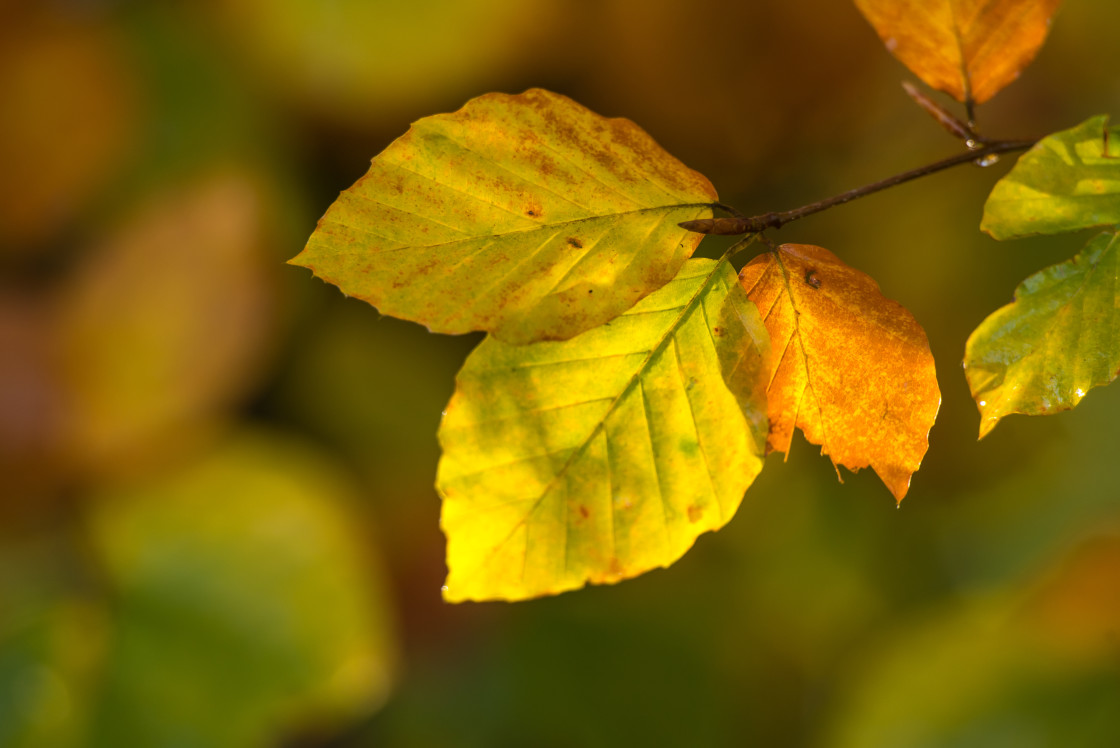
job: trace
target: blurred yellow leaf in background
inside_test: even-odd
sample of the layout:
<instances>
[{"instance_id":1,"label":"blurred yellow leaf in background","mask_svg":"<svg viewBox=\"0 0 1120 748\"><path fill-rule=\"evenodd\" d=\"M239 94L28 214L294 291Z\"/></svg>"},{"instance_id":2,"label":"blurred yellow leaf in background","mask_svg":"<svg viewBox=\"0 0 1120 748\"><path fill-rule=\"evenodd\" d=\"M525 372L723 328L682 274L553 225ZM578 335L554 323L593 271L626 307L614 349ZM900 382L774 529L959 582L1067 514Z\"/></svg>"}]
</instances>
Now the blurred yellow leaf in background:
<instances>
[{"instance_id":1,"label":"blurred yellow leaf in background","mask_svg":"<svg viewBox=\"0 0 1120 748\"><path fill-rule=\"evenodd\" d=\"M235 404L256 383L275 344L276 269L270 265L267 195L248 174L227 171L153 195L96 247L59 295L58 336L70 432L67 437L72 459L88 469L103 470L129 463L148 452L179 440Z\"/></svg>"},{"instance_id":2,"label":"blurred yellow leaf in background","mask_svg":"<svg viewBox=\"0 0 1120 748\"><path fill-rule=\"evenodd\" d=\"M554 0L358 0L208 0L213 13L239 53L246 57L264 85L322 117L357 126L385 116L386 110L409 109L475 85L517 61L548 33L560 4Z\"/></svg>"}]
</instances>

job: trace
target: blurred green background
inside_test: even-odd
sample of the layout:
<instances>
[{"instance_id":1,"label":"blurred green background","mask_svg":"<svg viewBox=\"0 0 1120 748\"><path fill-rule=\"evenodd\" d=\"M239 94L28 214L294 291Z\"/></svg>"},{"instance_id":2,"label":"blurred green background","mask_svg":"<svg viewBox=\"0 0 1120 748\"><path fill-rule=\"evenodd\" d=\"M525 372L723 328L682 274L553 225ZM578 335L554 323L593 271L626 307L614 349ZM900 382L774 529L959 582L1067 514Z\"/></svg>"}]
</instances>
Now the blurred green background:
<instances>
[{"instance_id":1,"label":"blurred green background","mask_svg":"<svg viewBox=\"0 0 1120 748\"><path fill-rule=\"evenodd\" d=\"M410 122L493 90L550 87L605 115L630 117L748 214L790 208L956 152L959 147L901 93L905 72L849 3L823 0L652 2L648 0L42 0L0 0L0 748L279 746L295 748L386 746L1115 746L1120 738L1120 387L1097 390L1075 411L1046 419L1011 418L977 444L978 419L959 366L967 334L1031 272L1074 255L1085 236L996 243L977 231L984 195L1007 165L949 171L785 227L777 238L823 245L872 276L927 328L945 397L928 456L900 510L870 471L837 481L830 463L800 439L786 462L774 455L727 529L705 537L674 567L623 583L520 604L442 604L443 548L435 490L436 428L458 367L478 337L445 338L386 317L283 262L297 253L325 209ZM979 113L982 132L997 137L1044 135L1099 113L1120 113L1120 5L1106 0L1067 0L1037 61Z\"/></svg>"}]
</instances>

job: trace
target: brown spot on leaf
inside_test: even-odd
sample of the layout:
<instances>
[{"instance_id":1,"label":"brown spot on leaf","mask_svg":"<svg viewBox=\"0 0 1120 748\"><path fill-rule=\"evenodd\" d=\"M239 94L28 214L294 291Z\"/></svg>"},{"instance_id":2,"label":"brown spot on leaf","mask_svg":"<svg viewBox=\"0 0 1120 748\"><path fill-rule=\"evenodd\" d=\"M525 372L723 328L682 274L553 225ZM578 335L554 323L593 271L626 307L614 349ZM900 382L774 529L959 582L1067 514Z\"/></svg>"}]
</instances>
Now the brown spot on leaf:
<instances>
[{"instance_id":1,"label":"brown spot on leaf","mask_svg":"<svg viewBox=\"0 0 1120 748\"><path fill-rule=\"evenodd\" d=\"M690 523L695 523L703 516L703 508L695 504L693 504L688 507L687 512Z\"/></svg>"},{"instance_id":2,"label":"brown spot on leaf","mask_svg":"<svg viewBox=\"0 0 1120 748\"><path fill-rule=\"evenodd\" d=\"M571 246L574 248L581 249L583 248L583 244L578 238L574 237L568 237L566 241Z\"/></svg>"},{"instance_id":3,"label":"brown spot on leaf","mask_svg":"<svg viewBox=\"0 0 1120 748\"><path fill-rule=\"evenodd\" d=\"M588 508L583 505L579 505L579 512L582 518L585 519L589 518L590 512Z\"/></svg>"},{"instance_id":4,"label":"brown spot on leaf","mask_svg":"<svg viewBox=\"0 0 1120 748\"><path fill-rule=\"evenodd\" d=\"M719 327L720 326L716 326L711 329L714 336L722 336L724 332L723 328Z\"/></svg>"},{"instance_id":5,"label":"brown spot on leaf","mask_svg":"<svg viewBox=\"0 0 1120 748\"><path fill-rule=\"evenodd\" d=\"M817 275L815 269L809 269L805 275L805 283L815 289L819 289L821 286L821 280Z\"/></svg>"}]
</instances>

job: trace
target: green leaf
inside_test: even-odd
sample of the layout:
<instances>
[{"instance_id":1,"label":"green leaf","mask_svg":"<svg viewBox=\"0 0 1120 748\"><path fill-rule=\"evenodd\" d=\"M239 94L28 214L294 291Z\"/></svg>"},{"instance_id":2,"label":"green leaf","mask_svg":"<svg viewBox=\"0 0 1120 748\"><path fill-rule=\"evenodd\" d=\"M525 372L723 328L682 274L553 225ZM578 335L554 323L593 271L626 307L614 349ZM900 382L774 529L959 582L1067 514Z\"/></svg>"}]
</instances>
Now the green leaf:
<instances>
[{"instance_id":1,"label":"green leaf","mask_svg":"<svg viewBox=\"0 0 1120 748\"><path fill-rule=\"evenodd\" d=\"M459 112L423 118L373 160L369 172L339 197L319 223L303 252L291 261L392 316L420 322L436 332L459 333L482 329L511 344L568 338L614 318L650 292L669 282L702 238L677 226L679 222L709 216L717 196L709 181L671 157L629 119L605 119L565 97L535 88L520 95L490 94L471 100Z\"/></svg>"},{"instance_id":2,"label":"green leaf","mask_svg":"<svg viewBox=\"0 0 1120 748\"><path fill-rule=\"evenodd\" d=\"M178 471L100 493L92 507L91 541L115 601L93 737L87 744L95 746L151 745L258 746L278 744L282 730L332 729L372 712L388 693L395 656L393 637L375 561L356 526L351 492L332 467L302 447L262 434L248 434Z\"/></svg>"},{"instance_id":3,"label":"green leaf","mask_svg":"<svg viewBox=\"0 0 1120 748\"><path fill-rule=\"evenodd\" d=\"M48 532L21 533L17 541L10 534L0 546L0 748L77 748L90 745L83 737L91 699L98 683L97 670L105 639L108 605L96 597L86 580L75 577L73 564L83 556L73 544L73 526Z\"/></svg>"},{"instance_id":4,"label":"green leaf","mask_svg":"<svg viewBox=\"0 0 1120 748\"><path fill-rule=\"evenodd\" d=\"M1108 116L1101 115L1092 118L1077 127L1046 137L1020 158L1012 170L995 185L985 205L981 229L1000 240L1043 234L1052 234L1120 223L1120 127L1108 127Z\"/></svg>"},{"instance_id":5,"label":"green leaf","mask_svg":"<svg viewBox=\"0 0 1120 748\"><path fill-rule=\"evenodd\" d=\"M1120 275L1120 235L1113 232L1098 234L1074 259L1045 269L1025 280L1015 292L1015 301L992 314L969 336L964 363L969 386L981 412L980 438L990 432L1001 418L1013 413L1036 415L1072 409L1091 388L1112 382L1120 365L1120 289L1116 286Z\"/></svg>"},{"instance_id":6,"label":"green leaf","mask_svg":"<svg viewBox=\"0 0 1120 748\"><path fill-rule=\"evenodd\" d=\"M718 529L729 520L761 466L767 428L765 388L770 343L757 311L739 287L735 273L726 261L690 260L674 280L613 321L569 341L512 346L488 338L472 353L461 371L439 433L443 451L436 482L443 498L442 526L448 538L446 600L519 599L561 592L591 583L612 583L676 561L703 531Z\"/></svg>"}]
</instances>

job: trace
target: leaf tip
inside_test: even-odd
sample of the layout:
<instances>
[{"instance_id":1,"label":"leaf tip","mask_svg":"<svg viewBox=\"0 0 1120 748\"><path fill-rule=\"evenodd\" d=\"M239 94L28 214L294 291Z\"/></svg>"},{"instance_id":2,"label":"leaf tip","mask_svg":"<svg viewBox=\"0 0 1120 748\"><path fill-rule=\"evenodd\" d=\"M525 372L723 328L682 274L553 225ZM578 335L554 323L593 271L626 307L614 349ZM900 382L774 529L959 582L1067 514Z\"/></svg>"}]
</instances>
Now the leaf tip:
<instances>
[{"instance_id":1,"label":"leaf tip","mask_svg":"<svg viewBox=\"0 0 1120 748\"><path fill-rule=\"evenodd\" d=\"M453 596L448 585L444 583L441 587L440 591L442 600L446 603L454 604L462 601L454 596Z\"/></svg>"},{"instance_id":2,"label":"leaf tip","mask_svg":"<svg viewBox=\"0 0 1120 748\"><path fill-rule=\"evenodd\" d=\"M1009 237L1002 232L997 223L990 219L987 205L985 205L983 217L979 227L980 231L997 241L1001 241Z\"/></svg>"},{"instance_id":3,"label":"leaf tip","mask_svg":"<svg viewBox=\"0 0 1120 748\"><path fill-rule=\"evenodd\" d=\"M988 416L990 417L982 417L979 429L978 441L981 440L991 432L999 422L1000 418Z\"/></svg>"},{"instance_id":4,"label":"leaf tip","mask_svg":"<svg viewBox=\"0 0 1120 748\"><path fill-rule=\"evenodd\" d=\"M286 260L285 264L294 266L307 268L313 270L313 269L309 263L307 256L308 252L306 247L296 255Z\"/></svg>"},{"instance_id":5,"label":"leaf tip","mask_svg":"<svg viewBox=\"0 0 1120 748\"><path fill-rule=\"evenodd\" d=\"M904 468L892 469L882 469L877 466L872 466L884 484L896 500L896 507L900 504L906 496L910 486L913 473Z\"/></svg>"}]
</instances>

